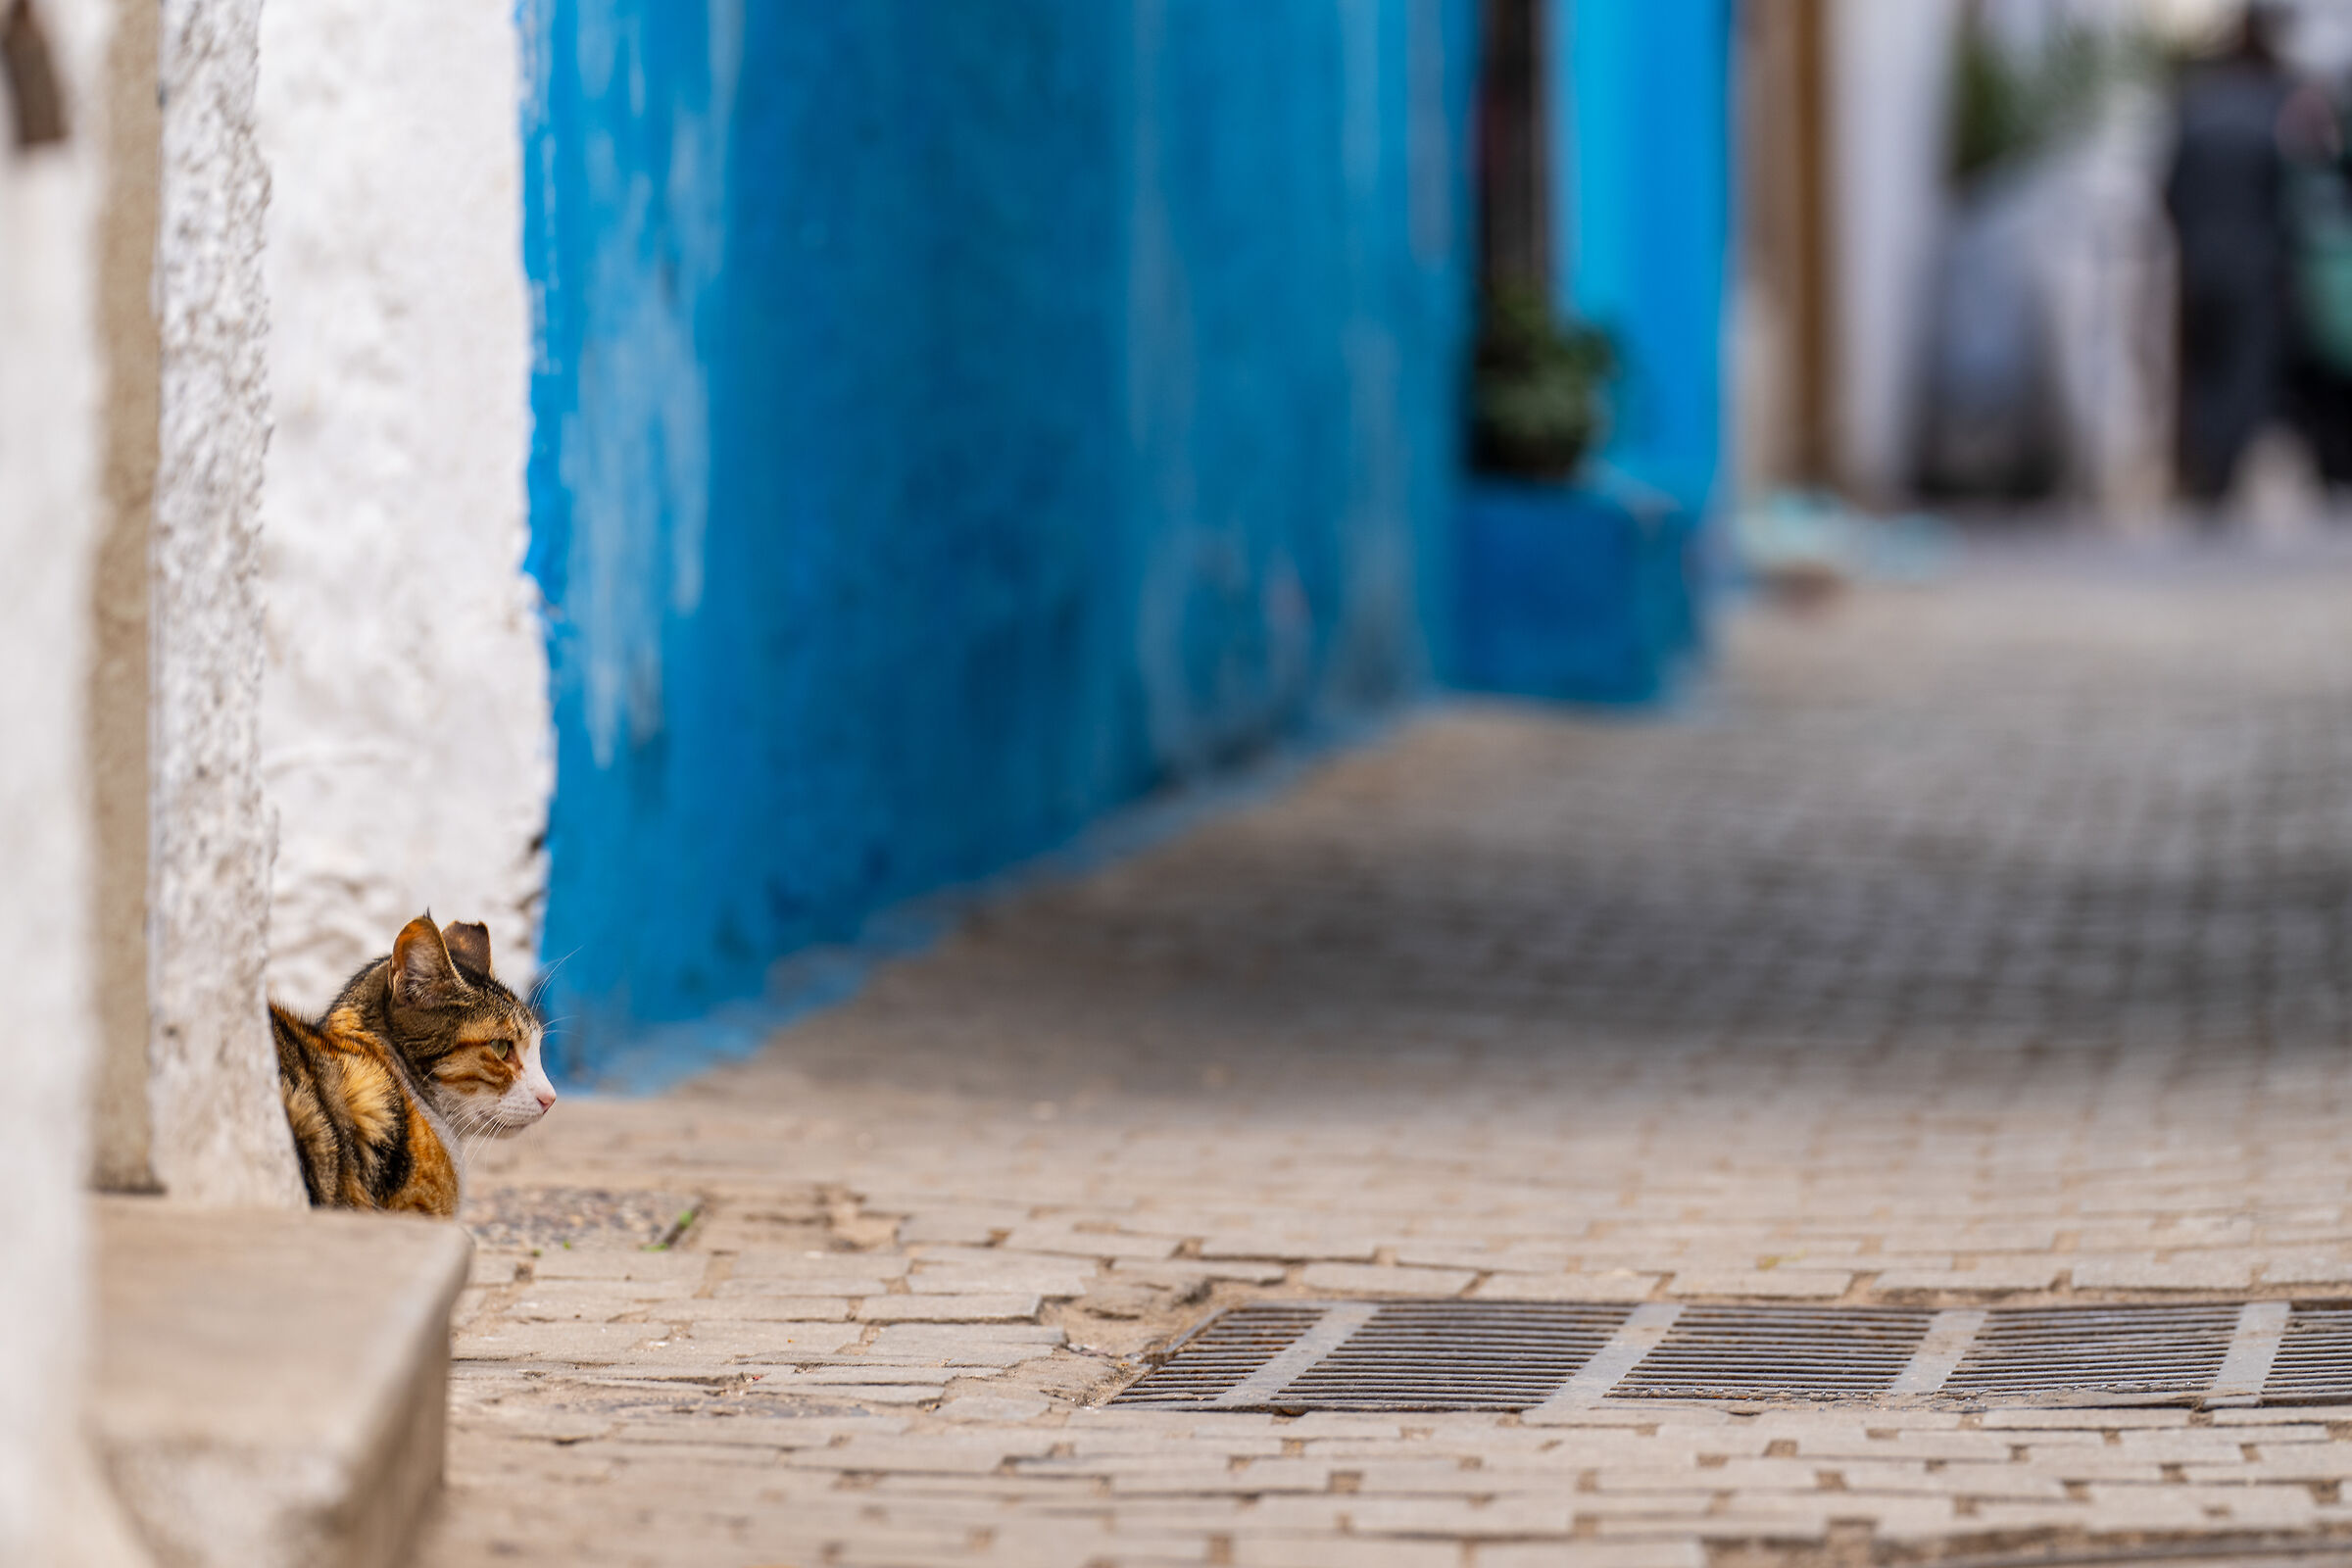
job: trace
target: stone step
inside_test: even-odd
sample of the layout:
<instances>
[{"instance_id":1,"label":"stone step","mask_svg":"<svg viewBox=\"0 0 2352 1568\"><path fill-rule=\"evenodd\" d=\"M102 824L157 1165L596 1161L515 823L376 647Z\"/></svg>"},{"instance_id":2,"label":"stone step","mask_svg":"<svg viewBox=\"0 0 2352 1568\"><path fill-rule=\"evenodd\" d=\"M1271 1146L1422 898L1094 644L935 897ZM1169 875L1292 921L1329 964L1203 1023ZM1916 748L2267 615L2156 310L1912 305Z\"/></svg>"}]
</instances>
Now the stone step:
<instances>
[{"instance_id":1,"label":"stone step","mask_svg":"<svg viewBox=\"0 0 2352 1568\"><path fill-rule=\"evenodd\" d=\"M338 1211L204 1210L156 1199L96 1200L98 1302L93 1409L96 1440L117 1493L162 1563L198 1568L388 1568L403 1561L441 1482L449 1359L449 1314L472 1250L466 1232L447 1222Z\"/></svg>"}]
</instances>

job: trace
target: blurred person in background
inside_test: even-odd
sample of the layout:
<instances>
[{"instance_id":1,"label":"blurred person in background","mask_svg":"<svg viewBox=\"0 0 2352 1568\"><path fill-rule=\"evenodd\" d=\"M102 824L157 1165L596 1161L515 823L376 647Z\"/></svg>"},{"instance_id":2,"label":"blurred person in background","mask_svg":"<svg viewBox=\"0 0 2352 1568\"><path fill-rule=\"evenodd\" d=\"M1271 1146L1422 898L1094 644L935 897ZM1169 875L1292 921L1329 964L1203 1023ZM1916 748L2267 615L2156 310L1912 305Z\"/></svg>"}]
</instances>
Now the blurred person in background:
<instances>
[{"instance_id":1,"label":"blurred person in background","mask_svg":"<svg viewBox=\"0 0 2352 1568\"><path fill-rule=\"evenodd\" d=\"M2257 433L2282 409L2292 352L2286 163L2280 134L2295 88L2278 58L2280 12L2270 4L2250 6L2228 52L2188 73L2180 91L2178 136L2165 197L2179 239L2180 321L2179 440L2180 483L2189 496L2211 504L2226 495L2240 458Z\"/></svg>"}]
</instances>

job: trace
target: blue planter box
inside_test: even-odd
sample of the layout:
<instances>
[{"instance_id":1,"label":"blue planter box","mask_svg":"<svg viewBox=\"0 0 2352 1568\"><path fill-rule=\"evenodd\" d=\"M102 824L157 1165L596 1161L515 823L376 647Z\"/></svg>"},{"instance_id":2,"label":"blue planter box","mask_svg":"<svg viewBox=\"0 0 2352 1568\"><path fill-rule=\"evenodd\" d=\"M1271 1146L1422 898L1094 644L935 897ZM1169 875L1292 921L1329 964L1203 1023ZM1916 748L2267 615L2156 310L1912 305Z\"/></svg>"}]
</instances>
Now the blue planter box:
<instances>
[{"instance_id":1,"label":"blue planter box","mask_svg":"<svg viewBox=\"0 0 2352 1568\"><path fill-rule=\"evenodd\" d=\"M1467 486L1456 538L1453 683L1468 690L1598 704L1642 705L1667 697L1701 649L1704 638L1696 518L1663 498L1623 499L1587 488L1478 479Z\"/></svg>"}]
</instances>

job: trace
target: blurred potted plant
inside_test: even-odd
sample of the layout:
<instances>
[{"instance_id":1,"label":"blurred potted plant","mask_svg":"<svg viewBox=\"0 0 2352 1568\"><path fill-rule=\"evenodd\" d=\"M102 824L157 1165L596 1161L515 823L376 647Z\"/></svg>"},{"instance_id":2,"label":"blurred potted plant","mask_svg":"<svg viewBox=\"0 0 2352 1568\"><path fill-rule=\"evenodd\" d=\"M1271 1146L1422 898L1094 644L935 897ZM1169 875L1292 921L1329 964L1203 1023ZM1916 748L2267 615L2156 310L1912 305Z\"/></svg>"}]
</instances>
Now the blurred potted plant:
<instances>
[{"instance_id":1,"label":"blurred potted plant","mask_svg":"<svg viewBox=\"0 0 2352 1568\"><path fill-rule=\"evenodd\" d=\"M1525 286L1506 286L1489 297L1473 358L1471 464L1480 472L1536 480L1572 478L1606 429L1606 383L1617 371L1614 346L1603 331L1583 323L1561 323L1541 292Z\"/></svg>"}]
</instances>

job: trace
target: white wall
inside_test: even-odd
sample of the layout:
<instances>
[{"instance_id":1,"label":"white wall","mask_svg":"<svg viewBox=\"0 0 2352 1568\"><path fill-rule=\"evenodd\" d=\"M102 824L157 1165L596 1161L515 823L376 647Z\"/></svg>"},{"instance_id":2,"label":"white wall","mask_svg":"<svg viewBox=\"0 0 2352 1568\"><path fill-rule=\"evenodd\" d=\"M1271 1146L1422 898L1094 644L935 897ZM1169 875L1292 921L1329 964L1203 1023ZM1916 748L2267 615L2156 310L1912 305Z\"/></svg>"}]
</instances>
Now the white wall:
<instances>
[{"instance_id":1,"label":"white wall","mask_svg":"<svg viewBox=\"0 0 2352 1568\"><path fill-rule=\"evenodd\" d=\"M101 64L109 36L107 0L45 0L40 10L64 80L70 138L24 152L0 133L0 866L7 867L7 897L0 900L0 995L8 999L8 1024L0 1038L0 1563L136 1562L78 1434L85 1341L88 1233L81 1191L88 1155L87 1090L98 1060L99 1033L91 982L90 824L83 808L88 588L100 522L99 435L103 390L96 312L96 223L104 178Z\"/></svg>"},{"instance_id":2,"label":"white wall","mask_svg":"<svg viewBox=\"0 0 2352 1568\"><path fill-rule=\"evenodd\" d=\"M0 992L9 996L10 1027L0 1034L0 1065L10 1085L0 1106L0 1316L9 1329L0 1339L0 1562L35 1562L49 1435L70 1425L81 1338L83 1096L97 1049L84 937L87 833L77 799L81 773L79 676L85 647L82 609L95 527L93 436L99 393L89 278L97 172L83 124L70 143L23 156L0 134L0 852L12 889L0 903ZM50 16L52 33L83 52L90 6Z\"/></svg>"},{"instance_id":3,"label":"white wall","mask_svg":"<svg viewBox=\"0 0 2352 1568\"><path fill-rule=\"evenodd\" d=\"M159 425L152 528L150 732L153 747L148 916L152 1020L149 1089L152 1173L170 1195L204 1203L300 1205L305 1200L281 1104L262 988L270 848L259 784L259 503L269 424L266 368L268 314L260 262L268 180L255 140L254 100L260 0L162 0L156 70L161 116L159 226L152 293L160 347Z\"/></svg>"},{"instance_id":4,"label":"white wall","mask_svg":"<svg viewBox=\"0 0 2352 1568\"><path fill-rule=\"evenodd\" d=\"M1836 317L1835 441L1840 477L1866 498L1893 498L1912 478L1927 322L1944 219L1944 172L1950 85L1959 10L1956 0L1837 0L1831 12L1832 263Z\"/></svg>"},{"instance_id":5,"label":"white wall","mask_svg":"<svg viewBox=\"0 0 2352 1568\"><path fill-rule=\"evenodd\" d=\"M270 989L287 1002L314 1008L417 912L489 923L502 973L527 976L535 950L544 859L536 848L553 780L545 662L534 594L523 572L530 323L520 258L519 61L511 0L307 0L264 12L261 129L273 179L267 262L273 318L270 368L276 414L264 507L269 656L264 710L264 775L280 833L270 916Z\"/></svg>"}]
</instances>

